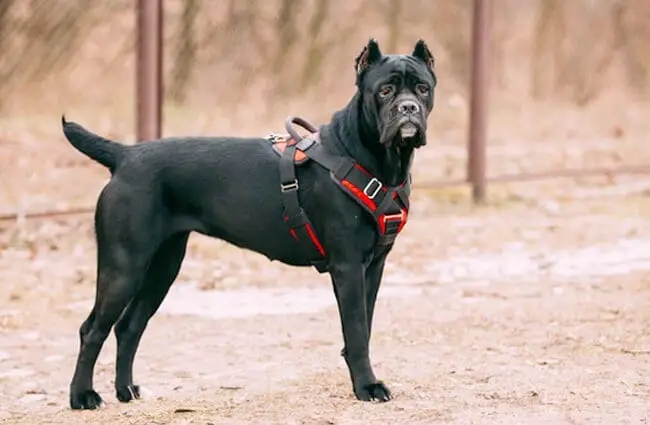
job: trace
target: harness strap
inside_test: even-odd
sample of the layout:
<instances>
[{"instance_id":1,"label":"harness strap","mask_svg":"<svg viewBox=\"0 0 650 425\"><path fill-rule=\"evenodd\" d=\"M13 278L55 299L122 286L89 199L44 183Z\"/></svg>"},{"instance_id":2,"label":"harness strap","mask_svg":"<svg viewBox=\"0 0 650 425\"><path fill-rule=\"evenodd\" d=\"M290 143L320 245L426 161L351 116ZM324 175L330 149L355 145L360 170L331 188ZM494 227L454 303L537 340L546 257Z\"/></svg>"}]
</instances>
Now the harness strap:
<instances>
[{"instance_id":1,"label":"harness strap","mask_svg":"<svg viewBox=\"0 0 650 425\"><path fill-rule=\"evenodd\" d=\"M378 225L380 231L378 245L385 245L393 243L397 235L401 231L407 220L409 205L408 199L410 192L410 180L406 182L398 188L388 188L351 159L331 154L311 136L306 136L295 147L301 150L311 159L330 171L333 179L338 185L372 215Z\"/></svg>"},{"instance_id":2,"label":"harness strap","mask_svg":"<svg viewBox=\"0 0 650 425\"><path fill-rule=\"evenodd\" d=\"M296 149L295 141L288 144L280 159L279 169L280 173L282 199L285 210L285 219L291 230L292 236L301 244L312 260L309 262L321 273L326 272L325 252L316 235L313 226L299 203L298 193L299 185L295 174L294 157Z\"/></svg>"},{"instance_id":3,"label":"harness strap","mask_svg":"<svg viewBox=\"0 0 650 425\"><path fill-rule=\"evenodd\" d=\"M331 172L337 180L341 180L346 177L353 167L354 167L355 163L352 159L345 157L333 155L323 149L322 145L315 140L314 136L310 136L303 137L303 138L294 146L302 151L311 159L312 159Z\"/></svg>"},{"instance_id":4,"label":"harness strap","mask_svg":"<svg viewBox=\"0 0 650 425\"><path fill-rule=\"evenodd\" d=\"M392 206L395 192L404 206L408 209L409 205L410 186L406 183L397 189L390 190L351 159L334 155L329 152L308 135L294 146L303 151L311 159L330 171L335 180L339 181L349 188L353 187L361 192L357 198L363 201L363 205L374 215L386 212Z\"/></svg>"},{"instance_id":5,"label":"harness strap","mask_svg":"<svg viewBox=\"0 0 650 425\"><path fill-rule=\"evenodd\" d=\"M382 182L369 173L352 159L330 153L314 138L318 136L317 129L298 117L288 117L286 127L292 137L281 154L279 169L280 173L282 201L285 209L285 219L290 228L290 232L312 259L310 263L321 273L327 272L326 254L315 233L314 228L300 204L298 195L299 185L295 171L295 158L296 150L300 150L308 157L329 171L332 179L338 186L372 215L376 222L379 230L378 247L393 243L408 219L410 187L410 177L400 186L396 188L385 187ZM311 131L312 136L300 137L291 124L295 123Z\"/></svg>"}]
</instances>

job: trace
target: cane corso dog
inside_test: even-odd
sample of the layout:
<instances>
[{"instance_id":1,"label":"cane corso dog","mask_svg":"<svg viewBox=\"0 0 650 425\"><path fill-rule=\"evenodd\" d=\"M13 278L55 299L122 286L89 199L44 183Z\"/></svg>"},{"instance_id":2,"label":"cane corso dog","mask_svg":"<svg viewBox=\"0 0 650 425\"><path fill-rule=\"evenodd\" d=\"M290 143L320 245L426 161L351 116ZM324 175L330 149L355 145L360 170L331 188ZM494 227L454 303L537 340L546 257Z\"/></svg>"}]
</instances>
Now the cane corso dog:
<instances>
[{"instance_id":1,"label":"cane corso dog","mask_svg":"<svg viewBox=\"0 0 650 425\"><path fill-rule=\"evenodd\" d=\"M375 303L386 260L396 236L408 219L410 173L415 149L426 144L427 119L433 108L436 80L433 57L425 42L419 39L410 55L383 55L376 41L371 38L355 61L356 92L347 105L333 114L330 122L296 137L277 138L193 137L164 139L126 146L94 134L62 117L64 137L78 150L109 169L112 176L99 195L95 213L97 253L97 283L94 307L80 328L80 348L70 388L70 404L72 409L96 409L103 401L93 387L93 370L101 349L113 326L117 342L115 390L118 400L125 402L139 398L139 388L133 381L133 360L147 323L160 306L182 265L189 234L196 231L293 266L311 266L330 274L342 326L344 346L341 352L349 369L354 393L358 400L390 401L391 391L375 375L369 357L369 343Z\"/></svg>"}]
</instances>

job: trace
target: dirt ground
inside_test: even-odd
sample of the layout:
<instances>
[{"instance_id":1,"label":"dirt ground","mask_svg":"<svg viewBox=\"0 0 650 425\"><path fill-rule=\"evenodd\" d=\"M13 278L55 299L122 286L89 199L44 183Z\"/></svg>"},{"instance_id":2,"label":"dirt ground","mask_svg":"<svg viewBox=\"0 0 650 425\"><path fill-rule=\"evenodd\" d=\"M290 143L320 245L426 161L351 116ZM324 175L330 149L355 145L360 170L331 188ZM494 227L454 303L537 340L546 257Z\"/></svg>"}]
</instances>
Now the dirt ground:
<instances>
[{"instance_id":1,"label":"dirt ground","mask_svg":"<svg viewBox=\"0 0 650 425\"><path fill-rule=\"evenodd\" d=\"M97 412L70 412L67 391L78 348L78 328L89 312L94 294L95 254L91 214L40 219L24 218L24 213L92 206L108 174L68 146L56 129L58 118L42 122L42 135L27 123L0 123L0 424L356 424L374 422L397 424L638 424L650 421L650 180L642 175L490 185L487 205L473 208L466 188L426 189L424 182L461 178L465 169L463 126L434 127L435 140L416 157L412 215L389 260L376 311L371 350L376 373L393 391L396 399L383 405L356 402L340 352L343 339L329 279L309 269L290 268L208 238L193 235L180 277L145 334L135 364L135 382L143 387L144 400L129 404L118 404L113 393L115 338L108 339L96 368L95 385L107 404ZM630 108L634 121L596 121L569 110L552 115L544 108L531 123L495 115L494 133L511 135L491 139L488 159L490 175L560 168L609 167L650 162L650 150L644 147L647 123L643 110ZM274 128L247 128L249 134L266 134ZM18 211L18 219L1 219ZM561 123L560 130L544 134Z\"/></svg>"},{"instance_id":2,"label":"dirt ground","mask_svg":"<svg viewBox=\"0 0 650 425\"><path fill-rule=\"evenodd\" d=\"M466 424L640 424L650 419L650 198L637 179L617 183L527 184L506 189L494 187L489 205L472 208L465 190L416 190L412 217L392 256L379 297L371 353L376 372L394 391L395 399L385 404L355 402L340 350L342 342L338 317L328 279L311 270L290 268L204 237L193 236L181 276L144 336L135 366L136 380L144 389L144 399L130 404L119 404L112 393L115 347L113 336L106 343L95 373L96 388L107 402L99 412L73 412L67 408L67 390L78 347L77 328L88 313L94 293L94 250L91 215L0 223L0 424L357 424L373 422L401 424L461 423Z\"/></svg>"},{"instance_id":3,"label":"dirt ground","mask_svg":"<svg viewBox=\"0 0 650 425\"><path fill-rule=\"evenodd\" d=\"M115 337L108 340L96 366L95 385L107 404L97 412L70 411L67 393L78 349L78 328L90 310L94 295L95 252L91 213L36 219L25 214L92 207L108 173L70 147L60 132L60 113L104 136L131 143L134 139L134 20L128 5L113 1L82 8L39 8L42 21L15 15L16 31L5 31L3 63L21 65L34 82L5 79L0 104L0 424L201 424L554 424L648 424L650 416L650 174L490 185L487 205L473 208L466 188L429 189L426 183L466 177L470 27L469 2L416 2L397 19L392 7L383 15L373 3L366 16L352 12L361 2L315 2L333 9L325 14L321 7L294 7L289 21L268 2L258 11L242 2L202 2L225 12L200 13L196 64L184 101L171 99L176 28L183 14L180 1L166 3L164 135L261 135L281 131L286 115L297 114L315 123L324 123L354 92L353 60L370 34L379 38L386 51L408 52L416 38L431 40L440 80L426 148L416 156L411 217L389 260L376 311L370 351L376 374L392 389L395 399L385 404L356 402L340 351L343 339L329 279L312 270L289 267L194 234L180 276L145 333L135 363L135 381L142 387L143 400L123 405L113 396ZM536 24L537 2L509 1L494 6L487 174L497 176L553 170L650 164L650 105L642 89L646 48L642 0L627 8L614 1L600 15L593 2L575 2L555 30ZM330 24L314 26L312 16L330 14ZM57 20L72 31L43 31ZM538 76L541 90L535 101L529 97ZM5 67L7 77L23 75L23 69ZM302 75L303 62L320 70ZM639 27L625 39L621 27ZM61 67L40 60L57 56ZM89 12L86 20L74 19L82 9ZM576 107L576 96L589 103ZM294 40L289 45L276 31Z\"/></svg>"}]
</instances>

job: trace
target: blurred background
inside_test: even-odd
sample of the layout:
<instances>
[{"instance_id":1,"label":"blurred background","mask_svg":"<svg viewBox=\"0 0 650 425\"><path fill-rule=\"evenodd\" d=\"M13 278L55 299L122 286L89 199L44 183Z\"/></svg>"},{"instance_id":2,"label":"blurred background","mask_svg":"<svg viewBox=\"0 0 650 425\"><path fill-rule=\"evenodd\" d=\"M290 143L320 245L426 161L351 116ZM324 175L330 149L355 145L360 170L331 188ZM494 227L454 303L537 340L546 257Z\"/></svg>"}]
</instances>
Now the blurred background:
<instances>
[{"instance_id":1,"label":"blurred background","mask_svg":"<svg viewBox=\"0 0 650 425\"><path fill-rule=\"evenodd\" d=\"M426 39L435 55L439 80L436 108L430 120L430 145L416 161L417 182L464 178L465 174L472 5L470 0L256 0L241 1L164 0L164 78L163 135L258 135L282 131L284 117L294 114L320 124L347 101L354 91L353 60L370 37L376 37L385 53L409 53L418 37ZM650 149L643 149L650 124L647 118L650 74L650 4L644 0L496 0L491 2L490 78L488 174L531 172L558 168L650 163ZM98 133L127 142L135 141L135 0L94 1L0 0L0 212L50 209L70 205L92 205L107 174L65 143L58 124L61 112Z\"/></svg>"},{"instance_id":2,"label":"blurred background","mask_svg":"<svg viewBox=\"0 0 650 425\"><path fill-rule=\"evenodd\" d=\"M354 405L342 359L339 320L328 276L267 261L266 257L193 233L181 273L144 337L136 365L138 380L156 396L145 403L104 409L97 423L212 423L401 423L509 423L524 416L531 423L640 423L647 420L650 391L647 355L650 351L650 152L650 0L490 0L487 174L491 179L484 205L473 205L468 184L440 185L467 177L473 0L164 0L162 136L217 135L264 135L283 132L285 117L296 114L315 124L323 123L355 93L354 60L370 37L376 37L384 53L410 53L419 37L425 39L436 57L438 84L435 108L429 119L428 145L415 156L411 217L388 261L373 325L372 356L398 397L386 409ZM96 257L92 210L109 176L108 171L71 147L60 131L61 114L99 134L131 144L136 141L136 0L0 0L0 395L0 422L87 425L88 417L68 413L68 385L77 352L78 330L95 297ZM111 336L98 361L96 387L112 404L115 341ZM603 173L558 179L523 179L533 173L628 167L647 173ZM518 182L498 180L506 174Z\"/></svg>"}]
</instances>

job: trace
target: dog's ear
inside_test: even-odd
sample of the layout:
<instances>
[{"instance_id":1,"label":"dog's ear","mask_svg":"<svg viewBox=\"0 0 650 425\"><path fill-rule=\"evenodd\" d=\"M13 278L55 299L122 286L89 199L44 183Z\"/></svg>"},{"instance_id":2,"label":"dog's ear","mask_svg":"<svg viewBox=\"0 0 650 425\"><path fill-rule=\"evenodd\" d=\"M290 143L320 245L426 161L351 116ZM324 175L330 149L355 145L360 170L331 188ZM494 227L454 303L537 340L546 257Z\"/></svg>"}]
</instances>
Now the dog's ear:
<instances>
[{"instance_id":1,"label":"dog's ear","mask_svg":"<svg viewBox=\"0 0 650 425\"><path fill-rule=\"evenodd\" d=\"M418 40L412 53L412 56L421 60L425 63L428 69L433 73L435 64L435 59L433 55L423 39Z\"/></svg>"},{"instance_id":2,"label":"dog's ear","mask_svg":"<svg viewBox=\"0 0 650 425\"><path fill-rule=\"evenodd\" d=\"M357 76L357 84L360 80L360 78L365 71L366 71L382 57L381 51L377 42L374 38L371 38L368 43L363 49L361 53L358 56L355 61L355 69Z\"/></svg>"}]
</instances>

